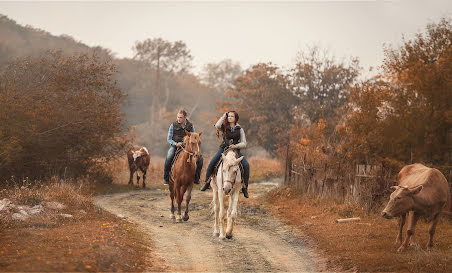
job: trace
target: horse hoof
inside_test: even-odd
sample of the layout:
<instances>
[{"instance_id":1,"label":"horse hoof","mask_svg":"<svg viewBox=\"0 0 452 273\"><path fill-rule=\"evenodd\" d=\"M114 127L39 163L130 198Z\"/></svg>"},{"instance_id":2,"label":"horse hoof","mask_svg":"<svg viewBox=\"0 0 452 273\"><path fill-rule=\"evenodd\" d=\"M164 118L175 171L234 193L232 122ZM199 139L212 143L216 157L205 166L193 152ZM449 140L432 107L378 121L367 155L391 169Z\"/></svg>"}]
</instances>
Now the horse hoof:
<instances>
[{"instance_id":1,"label":"horse hoof","mask_svg":"<svg viewBox=\"0 0 452 273\"><path fill-rule=\"evenodd\" d=\"M188 221L189 220L189 216L187 215L186 214L183 218L184 221Z\"/></svg>"},{"instance_id":2,"label":"horse hoof","mask_svg":"<svg viewBox=\"0 0 452 273\"><path fill-rule=\"evenodd\" d=\"M175 215L171 214L170 217L170 219L175 219Z\"/></svg>"},{"instance_id":3,"label":"horse hoof","mask_svg":"<svg viewBox=\"0 0 452 273\"><path fill-rule=\"evenodd\" d=\"M215 237L219 237L219 233L217 232L213 232L213 234Z\"/></svg>"},{"instance_id":4,"label":"horse hoof","mask_svg":"<svg viewBox=\"0 0 452 273\"><path fill-rule=\"evenodd\" d=\"M225 238L225 236L224 235L220 235L219 238L219 239L224 240Z\"/></svg>"},{"instance_id":5,"label":"horse hoof","mask_svg":"<svg viewBox=\"0 0 452 273\"><path fill-rule=\"evenodd\" d=\"M232 234L226 234L226 238L229 239L231 239L233 237Z\"/></svg>"},{"instance_id":6,"label":"horse hoof","mask_svg":"<svg viewBox=\"0 0 452 273\"><path fill-rule=\"evenodd\" d=\"M182 221L183 220L179 217L177 217L176 220L177 223L181 223Z\"/></svg>"}]
</instances>

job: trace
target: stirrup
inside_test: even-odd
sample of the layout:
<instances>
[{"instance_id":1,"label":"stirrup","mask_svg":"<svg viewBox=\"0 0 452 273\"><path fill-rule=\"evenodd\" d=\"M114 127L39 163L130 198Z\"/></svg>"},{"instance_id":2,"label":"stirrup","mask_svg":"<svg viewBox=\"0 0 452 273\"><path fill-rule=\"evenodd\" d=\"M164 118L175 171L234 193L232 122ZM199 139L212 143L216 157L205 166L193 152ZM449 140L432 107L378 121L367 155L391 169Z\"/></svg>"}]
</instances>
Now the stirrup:
<instances>
[{"instance_id":1,"label":"stirrup","mask_svg":"<svg viewBox=\"0 0 452 273\"><path fill-rule=\"evenodd\" d=\"M200 189L200 191L204 191L210 188L210 181L206 182L205 183Z\"/></svg>"}]
</instances>

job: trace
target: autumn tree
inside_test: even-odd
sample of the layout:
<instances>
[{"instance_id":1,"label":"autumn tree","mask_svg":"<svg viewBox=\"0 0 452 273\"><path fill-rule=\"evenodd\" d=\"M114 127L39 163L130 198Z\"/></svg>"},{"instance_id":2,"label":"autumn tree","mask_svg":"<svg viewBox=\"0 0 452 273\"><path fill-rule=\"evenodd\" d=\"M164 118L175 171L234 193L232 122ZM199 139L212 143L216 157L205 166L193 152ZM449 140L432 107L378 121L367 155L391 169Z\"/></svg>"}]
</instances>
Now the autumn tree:
<instances>
[{"instance_id":1,"label":"autumn tree","mask_svg":"<svg viewBox=\"0 0 452 273\"><path fill-rule=\"evenodd\" d=\"M450 165L450 139L452 124L452 82L449 77L452 73L452 28L450 20L443 19L438 23L428 25L425 33L417 34L414 39L406 41L398 48L386 48L382 75L378 75L374 80L370 80L355 86L352 92L348 117L346 124L349 138L346 144L348 154L357 161L381 160L391 165L399 167L412 162L422 162L438 166L445 165Z\"/></svg>"},{"instance_id":2,"label":"autumn tree","mask_svg":"<svg viewBox=\"0 0 452 273\"><path fill-rule=\"evenodd\" d=\"M192 57L189 50L183 41L172 42L164 40L161 38L154 38L152 39L147 39L141 42L137 41L132 49L135 54L133 58L143 63L143 73L151 73L155 71L155 86L152 90L152 103L150 111L149 126L151 128L155 127L156 121L160 119L161 101L160 93L162 92L161 86L162 80L162 75L170 75L174 73L183 73L188 72L191 66ZM169 97L169 89L165 87L167 98ZM166 84L167 77L162 81ZM154 133L151 138L157 138Z\"/></svg>"},{"instance_id":3,"label":"autumn tree","mask_svg":"<svg viewBox=\"0 0 452 273\"><path fill-rule=\"evenodd\" d=\"M233 87L233 82L238 76L242 75L243 71L239 63L238 62L234 62L230 59L226 59L216 63L209 63L205 65L201 74L201 79L206 85L219 93L225 93L228 87Z\"/></svg>"},{"instance_id":4,"label":"autumn tree","mask_svg":"<svg viewBox=\"0 0 452 273\"><path fill-rule=\"evenodd\" d=\"M115 67L109 62L102 62L97 56L81 55L67 57L58 52L48 52L37 58L22 58L10 63L0 72L0 177L4 178L10 175L36 177L55 175L77 176L85 174L102 160L108 160L121 153L124 143L121 138L122 122L120 107L124 95L112 78L116 72Z\"/></svg>"},{"instance_id":5,"label":"autumn tree","mask_svg":"<svg viewBox=\"0 0 452 273\"><path fill-rule=\"evenodd\" d=\"M237 78L234 82L234 87L225 94L232 100L221 103L219 107L221 112L234 109L238 111L240 118L239 123L243 125L248 136L247 141L261 146L270 152L274 153L279 143L286 141L283 137L287 137L288 131L293 118L293 110L296 103L296 99L290 90L287 76L281 73L277 67L270 63L266 64L260 63L245 71L244 75Z\"/></svg>"},{"instance_id":6,"label":"autumn tree","mask_svg":"<svg viewBox=\"0 0 452 273\"><path fill-rule=\"evenodd\" d=\"M425 33L418 33L414 39L406 41L400 48L386 48L383 68L388 80L392 84L390 105L393 110L388 119L389 126L396 127L395 124L399 124L398 128L399 136L395 141L403 146L405 156L401 160L408 161L413 153L414 160L430 162L436 164L450 164L449 151L451 143L446 139L451 135L452 121L452 25L450 19L443 18L437 23L427 25Z\"/></svg>"},{"instance_id":7,"label":"autumn tree","mask_svg":"<svg viewBox=\"0 0 452 273\"><path fill-rule=\"evenodd\" d=\"M322 51L319 47L312 47L306 52L301 52L298 54L297 61L295 68L291 69L291 81L294 92L300 100L300 108L304 115L312 122L318 122L321 118L332 124L337 115L337 110L347 102L349 93L348 88L355 82L360 70L358 59L351 59L349 63L338 61L325 50Z\"/></svg>"}]
</instances>

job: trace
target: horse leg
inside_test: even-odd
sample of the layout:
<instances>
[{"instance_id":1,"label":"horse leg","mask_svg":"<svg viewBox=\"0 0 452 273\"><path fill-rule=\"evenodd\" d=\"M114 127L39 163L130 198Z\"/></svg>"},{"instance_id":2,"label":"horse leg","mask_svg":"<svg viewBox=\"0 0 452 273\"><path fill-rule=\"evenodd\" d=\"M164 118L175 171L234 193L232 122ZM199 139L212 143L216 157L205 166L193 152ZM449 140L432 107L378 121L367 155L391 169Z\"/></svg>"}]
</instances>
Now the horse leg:
<instances>
[{"instance_id":1,"label":"horse leg","mask_svg":"<svg viewBox=\"0 0 452 273\"><path fill-rule=\"evenodd\" d=\"M224 218L225 214L224 203L224 196L222 188L220 188L222 187L218 188L219 210L219 221L220 233L219 237L220 239L224 239L225 238L224 229Z\"/></svg>"},{"instance_id":2,"label":"horse leg","mask_svg":"<svg viewBox=\"0 0 452 273\"><path fill-rule=\"evenodd\" d=\"M170 219L175 219L174 210L175 212L174 199L175 195L174 186L174 182L170 183L169 184L170 195L171 201L171 210Z\"/></svg>"},{"instance_id":3,"label":"horse leg","mask_svg":"<svg viewBox=\"0 0 452 273\"><path fill-rule=\"evenodd\" d=\"M227 239L231 239L232 237L233 226L235 221L237 217L237 209L239 194L240 193L237 189L229 199L228 219L227 227L226 232L226 237Z\"/></svg>"},{"instance_id":4,"label":"horse leg","mask_svg":"<svg viewBox=\"0 0 452 273\"><path fill-rule=\"evenodd\" d=\"M214 188L213 191L213 201L212 199L213 208L215 216L214 221L214 228L213 235L218 237L219 235L218 224L219 226L219 207L218 194L216 188Z\"/></svg>"},{"instance_id":5,"label":"horse leg","mask_svg":"<svg viewBox=\"0 0 452 273\"><path fill-rule=\"evenodd\" d=\"M180 186L176 187L176 196L178 208L178 212L176 217L176 221L178 222L182 222L181 213L181 204L183 199L183 195L185 192L185 187L183 186Z\"/></svg>"},{"instance_id":6,"label":"horse leg","mask_svg":"<svg viewBox=\"0 0 452 273\"><path fill-rule=\"evenodd\" d=\"M189 205L191 198L191 194L193 186L193 184L191 184L188 188L187 190L186 205L185 213L183 219L185 221L189 220L189 216L188 213L189 209Z\"/></svg>"}]
</instances>

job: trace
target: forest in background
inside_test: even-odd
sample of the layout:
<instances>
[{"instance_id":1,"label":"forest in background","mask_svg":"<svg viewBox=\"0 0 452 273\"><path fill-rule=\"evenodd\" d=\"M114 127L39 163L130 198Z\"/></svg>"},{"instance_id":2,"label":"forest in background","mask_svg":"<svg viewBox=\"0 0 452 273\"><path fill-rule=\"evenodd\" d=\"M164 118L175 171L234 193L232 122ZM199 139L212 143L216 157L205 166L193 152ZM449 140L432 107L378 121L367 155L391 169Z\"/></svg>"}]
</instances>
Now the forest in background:
<instances>
[{"instance_id":1,"label":"forest in background","mask_svg":"<svg viewBox=\"0 0 452 273\"><path fill-rule=\"evenodd\" d=\"M386 56L376 75L364 80L358 58L339 59L326 50L315 46L298 53L295 66L283 69L271 63L260 63L244 69L231 60L208 64L200 75L191 74L191 53L183 41L170 42L155 37L133 44L134 59L116 59L108 49L88 47L68 36L55 37L44 31L20 26L5 16L0 19L0 64L2 68L0 85L3 105L0 109L1 118L10 121L0 126L1 165L3 178L11 174L22 175L19 167L25 161L34 161L32 170L43 170L42 166L59 167L52 171L59 174L68 172L68 160L74 160L74 147L58 146L59 134L72 140L63 143L79 145L83 160L76 169L80 170L120 153L136 133L136 143L150 147L151 155L164 156L166 149L166 132L178 109L185 108L198 131L204 131L203 151L212 151L218 143L211 127L218 116L226 110L235 108L240 114L240 123L246 129L247 139L252 147L261 147L271 155L280 158L286 165L286 183L294 183L291 177L294 172L302 173L309 180L316 180L316 173L323 168L328 175L322 173L323 183L332 177L344 186L346 176L355 175L356 165L377 166L386 180L397 172L404 165L415 161L439 168L450 182L451 178L452 138L451 126L452 120L452 27L449 17L429 25L411 40L402 40L402 46L382 48ZM100 115L93 110L77 108L76 115L69 115L64 110L72 106L72 99L86 100L79 91L85 89L95 99L106 99L113 108L120 110L109 119L97 119L104 128L114 125L110 131L83 129L94 121L91 117ZM55 116L46 112L46 104L52 96L61 106L58 118L33 122L43 116ZM48 94L40 94L44 90L35 87L36 80L49 75L45 68L35 69L41 63L47 64L55 77L46 82ZM84 73L98 75L83 86L76 79L85 79ZM371 194L380 195L387 185L380 181L375 181L380 187ZM41 146L54 161L46 160L41 152L32 150ZM28 103L23 99L8 100L12 91L21 98L29 98ZM92 146L82 141L98 141L89 152L82 150ZM16 79L13 71L26 71ZM78 131L88 135L78 135L79 139L72 138ZM50 53L46 50L61 50L61 53ZM8 103L20 105L12 110ZM80 122L80 126L64 126ZM65 65L73 70L61 70ZM67 66L68 61L79 64ZM63 125L66 130L55 130ZM63 92L68 96L60 96L58 92ZM37 158L29 159L35 153Z\"/></svg>"}]
</instances>

